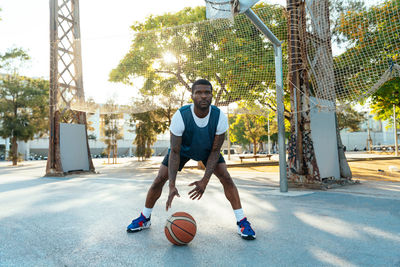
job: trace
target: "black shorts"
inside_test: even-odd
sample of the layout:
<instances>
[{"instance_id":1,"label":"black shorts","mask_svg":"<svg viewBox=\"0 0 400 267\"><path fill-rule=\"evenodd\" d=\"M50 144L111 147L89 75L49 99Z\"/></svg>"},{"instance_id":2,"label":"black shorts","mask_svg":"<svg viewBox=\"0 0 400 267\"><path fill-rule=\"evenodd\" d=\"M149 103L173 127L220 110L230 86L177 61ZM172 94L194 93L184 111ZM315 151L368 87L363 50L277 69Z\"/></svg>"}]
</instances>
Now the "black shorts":
<instances>
[{"instance_id":1,"label":"black shorts","mask_svg":"<svg viewBox=\"0 0 400 267\"><path fill-rule=\"evenodd\" d=\"M185 157L181 155L180 158L180 162L179 166L178 171L181 171L186 163L191 159L187 157ZM169 155L169 153L167 153L167 154L164 158L162 162L163 165L168 167ZM217 163L225 163L224 157L223 157L221 153L220 155ZM206 167L207 159L203 160L201 160L203 163Z\"/></svg>"}]
</instances>

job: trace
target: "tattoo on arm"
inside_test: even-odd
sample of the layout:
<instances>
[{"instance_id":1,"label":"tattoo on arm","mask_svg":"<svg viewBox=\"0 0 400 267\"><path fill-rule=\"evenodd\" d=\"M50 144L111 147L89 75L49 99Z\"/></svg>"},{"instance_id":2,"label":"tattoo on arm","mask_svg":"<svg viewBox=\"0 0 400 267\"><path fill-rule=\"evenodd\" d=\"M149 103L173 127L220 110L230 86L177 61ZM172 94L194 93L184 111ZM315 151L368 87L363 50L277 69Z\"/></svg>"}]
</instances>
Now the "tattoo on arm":
<instances>
[{"instance_id":1,"label":"tattoo on arm","mask_svg":"<svg viewBox=\"0 0 400 267\"><path fill-rule=\"evenodd\" d=\"M168 168L169 186L171 187L175 187L175 182L180 162L180 150L182 141L182 137L180 136L176 136L171 133L171 140L170 138L171 147L168 164Z\"/></svg>"},{"instance_id":2,"label":"tattoo on arm","mask_svg":"<svg viewBox=\"0 0 400 267\"><path fill-rule=\"evenodd\" d=\"M211 152L208 158L207 163L206 170L203 179L210 179L211 176L215 169L217 165L218 160L220 156L220 151L223 143L225 139L225 133L221 135L215 135L215 136Z\"/></svg>"}]
</instances>

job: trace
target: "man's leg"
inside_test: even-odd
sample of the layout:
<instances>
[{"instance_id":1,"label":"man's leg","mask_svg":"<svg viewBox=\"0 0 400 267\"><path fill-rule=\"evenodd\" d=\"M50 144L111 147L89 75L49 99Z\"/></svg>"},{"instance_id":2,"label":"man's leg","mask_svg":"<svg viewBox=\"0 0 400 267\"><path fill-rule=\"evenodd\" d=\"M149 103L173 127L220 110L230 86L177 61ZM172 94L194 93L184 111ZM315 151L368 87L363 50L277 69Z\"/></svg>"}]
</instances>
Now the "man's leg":
<instances>
[{"instance_id":1,"label":"man's leg","mask_svg":"<svg viewBox=\"0 0 400 267\"><path fill-rule=\"evenodd\" d=\"M234 210L239 209L241 209L241 204L239 194L235 184L234 183L228 171L225 163L218 163L214 171L215 176L216 175L223 186L225 195L228 200L230 201L231 205Z\"/></svg>"},{"instance_id":2,"label":"man's leg","mask_svg":"<svg viewBox=\"0 0 400 267\"><path fill-rule=\"evenodd\" d=\"M145 209L152 209L157 201L161 195L163 187L168 180L168 170L169 152L164 158L160 167L159 170L157 177L156 177L148 191L145 204ZM180 156L180 163L177 171L181 171L184 166L190 159L186 157Z\"/></svg>"},{"instance_id":3,"label":"man's leg","mask_svg":"<svg viewBox=\"0 0 400 267\"><path fill-rule=\"evenodd\" d=\"M150 227L151 223L150 219L152 210L156 202L161 195L162 189L164 185L168 179L168 167L162 164L161 165L158 174L148 191L145 204L143 211L138 218L134 219L131 223L127 228L127 232L136 232Z\"/></svg>"},{"instance_id":4,"label":"man's leg","mask_svg":"<svg viewBox=\"0 0 400 267\"><path fill-rule=\"evenodd\" d=\"M253 229L251 228L250 223L244 215L241 205L239 194L237 189L228 171L225 162L221 163L218 163L214 172L214 173L218 178L222 184L224 189L225 196L230 202L234 212L237 222L238 229L238 233L243 239L252 240L256 238L256 235Z\"/></svg>"},{"instance_id":5,"label":"man's leg","mask_svg":"<svg viewBox=\"0 0 400 267\"><path fill-rule=\"evenodd\" d=\"M145 206L147 208L153 208L156 202L159 198L161 195L163 187L168 179L168 167L162 164L161 164L157 177L156 177L148 191L146 199Z\"/></svg>"}]
</instances>

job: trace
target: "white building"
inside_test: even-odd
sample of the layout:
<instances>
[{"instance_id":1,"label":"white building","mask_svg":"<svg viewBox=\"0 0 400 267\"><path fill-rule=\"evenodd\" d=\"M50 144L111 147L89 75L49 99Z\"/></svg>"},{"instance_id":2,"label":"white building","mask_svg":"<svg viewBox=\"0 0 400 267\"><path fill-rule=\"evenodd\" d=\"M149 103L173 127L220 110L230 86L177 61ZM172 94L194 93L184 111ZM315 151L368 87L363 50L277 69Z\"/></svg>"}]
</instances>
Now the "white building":
<instances>
[{"instance_id":1,"label":"white building","mask_svg":"<svg viewBox=\"0 0 400 267\"><path fill-rule=\"evenodd\" d=\"M368 128L370 129L369 134L372 141L372 146L393 146L395 143L394 130L393 125L391 125L386 121L377 121L370 115L367 121L361 124L359 132L349 132L346 130L341 130L341 136L343 145L346 146L347 150L353 150L357 147L357 150L363 150L368 148Z\"/></svg>"}]
</instances>

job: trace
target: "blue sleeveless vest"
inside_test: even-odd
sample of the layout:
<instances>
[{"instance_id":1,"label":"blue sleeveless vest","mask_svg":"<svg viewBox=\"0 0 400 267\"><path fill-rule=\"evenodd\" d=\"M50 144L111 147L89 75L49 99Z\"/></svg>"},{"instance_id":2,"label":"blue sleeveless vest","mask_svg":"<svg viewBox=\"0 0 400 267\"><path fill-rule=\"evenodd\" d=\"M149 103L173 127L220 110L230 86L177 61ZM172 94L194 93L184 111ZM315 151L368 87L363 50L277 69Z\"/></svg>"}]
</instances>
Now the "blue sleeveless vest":
<instances>
[{"instance_id":1,"label":"blue sleeveless vest","mask_svg":"<svg viewBox=\"0 0 400 267\"><path fill-rule=\"evenodd\" d=\"M207 159L211 151L215 136L220 114L220 109L215 106L211 105L210 114L209 120L206 126L201 128L197 126L194 120L193 115L189 104L180 108L179 110L181 114L185 127L182 137L182 142L181 146L180 155L198 161Z\"/></svg>"}]
</instances>

